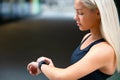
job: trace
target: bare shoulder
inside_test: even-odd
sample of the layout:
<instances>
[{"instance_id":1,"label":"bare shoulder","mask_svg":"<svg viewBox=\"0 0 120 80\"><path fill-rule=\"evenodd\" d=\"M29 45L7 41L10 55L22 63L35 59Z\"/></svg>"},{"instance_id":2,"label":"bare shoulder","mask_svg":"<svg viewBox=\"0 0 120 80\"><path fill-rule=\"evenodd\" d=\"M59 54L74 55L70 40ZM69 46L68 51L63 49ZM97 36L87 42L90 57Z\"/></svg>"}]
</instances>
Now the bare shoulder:
<instances>
[{"instance_id":1,"label":"bare shoulder","mask_svg":"<svg viewBox=\"0 0 120 80\"><path fill-rule=\"evenodd\" d=\"M101 43L94 45L90 50L90 54L93 54L95 58L99 59L102 61L103 59L103 61L107 61L113 59L114 59L115 55L115 53L113 47L106 42L101 42ZM97 57L95 57L95 56L96 56Z\"/></svg>"},{"instance_id":2,"label":"bare shoulder","mask_svg":"<svg viewBox=\"0 0 120 80\"><path fill-rule=\"evenodd\" d=\"M101 43L94 45L91 49L91 50L96 52L99 53L106 55L110 54L114 54L114 50L113 47L106 42L101 42Z\"/></svg>"}]
</instances>

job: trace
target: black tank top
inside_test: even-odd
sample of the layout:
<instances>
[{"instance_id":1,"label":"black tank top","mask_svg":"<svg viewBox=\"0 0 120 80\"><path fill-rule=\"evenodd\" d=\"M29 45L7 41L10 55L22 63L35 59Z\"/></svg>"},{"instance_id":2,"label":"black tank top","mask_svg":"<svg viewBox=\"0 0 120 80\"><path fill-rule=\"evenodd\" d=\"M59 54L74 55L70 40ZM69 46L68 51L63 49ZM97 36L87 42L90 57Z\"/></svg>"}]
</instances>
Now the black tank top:
<instances>
[{"instance_id":1,"label":"black tank top","mask_svg":"<svg viewBox=\"0 0 120 80\"><path fill-rule=\"evenodd\" d=\"M99 43L105 41L104 39L100 39L95 41L89 45L85 48L81 50L80 49L81 46L90 35L82 41L80 45L76 48L71 57L71 64L74 64L75 63L85 56L92 46L94 46L94 45ZM78 80L105 80L112 75L109 75L105 74L98 70L97 70L95 71L80 79ZM88 65L88 67L89 67L89 66Z\"/></svg>"}]
</instances>

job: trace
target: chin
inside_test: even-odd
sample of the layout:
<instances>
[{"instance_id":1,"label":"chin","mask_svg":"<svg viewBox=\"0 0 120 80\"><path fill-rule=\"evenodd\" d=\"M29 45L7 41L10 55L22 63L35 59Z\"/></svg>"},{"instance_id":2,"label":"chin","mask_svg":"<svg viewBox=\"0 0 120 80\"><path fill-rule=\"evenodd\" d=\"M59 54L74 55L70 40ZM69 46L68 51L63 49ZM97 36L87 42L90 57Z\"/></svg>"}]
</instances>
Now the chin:
<instances>
[{"instance_id":1,"label":"chin","mask_svg":"<svg viewBox=\"0 0 120 80\"><path fill-rule=\"evenodd\" d=\"M79 26L79 30L82 31L88 31L88 29L80 28Z\"/></svg>"},{"instance_id":2,"label":"chin","mask_svg":"<svg viewBox=\"0 0 120 80\"><path fill-rule=\"evenodd\" d=\"M80 27L79 28L80 31L84 31L86 30Z\"/></svg>"}]
</instances>

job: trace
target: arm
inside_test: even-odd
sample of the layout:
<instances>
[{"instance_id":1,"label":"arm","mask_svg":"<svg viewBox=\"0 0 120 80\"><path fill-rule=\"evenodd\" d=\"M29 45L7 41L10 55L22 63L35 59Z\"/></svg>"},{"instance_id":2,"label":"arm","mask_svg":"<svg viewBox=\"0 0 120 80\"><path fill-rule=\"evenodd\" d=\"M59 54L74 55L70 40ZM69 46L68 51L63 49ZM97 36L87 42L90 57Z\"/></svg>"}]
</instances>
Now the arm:
<instances>
[{"instance_id":1,"label":"arm","mask_svg":"<svg viewBox=\"0 0 120 80\"><path fill-rule=\"evenodd\" d=\"M98 44L91 48L91 49L86 55L86 56L74 64L68 67L63 69L61 68L56 68L55 66L45 65L43 64L41 67L42 72L51 80L76 80L94 71L103 67L104 67L109 64L108 60L112 60L110 59L114 57L112 57L114 54L114 52L112 48L110 47L108 47L108 45L101 43L99 44ZM107 51L102 50L104 49Z\"/></svg>"},{"instance_id":2,"label":"arm","mask_svg":"<svg viewBox=\"0 0 120 80\"><path fill-rule=\"evenodd\" d=\"M28 65L28 72L29 70L30 74L35 75L40 73L41 71L37 71L37 73L31 73L30 65L31 66L32 66L38 70L38 62L40 61L46 60L44 61L48 62L48 65L44 64L41 67L41 69L44 74L51 80L76 80L83 77L84 76L98 69L100 69L107 66L111 66L111 62L113 65L114 59L115 61L115 56L113 48L108 45L104 44L106 42L102 42L102 43L96 45L92 47L88 53L80 60L74 64L68 67L63 69L61 68L56 68L53 63L52 60L45 57L39 58L37 61L37 62L33 62L29 64Z\"/></svg>"}]
</instances>

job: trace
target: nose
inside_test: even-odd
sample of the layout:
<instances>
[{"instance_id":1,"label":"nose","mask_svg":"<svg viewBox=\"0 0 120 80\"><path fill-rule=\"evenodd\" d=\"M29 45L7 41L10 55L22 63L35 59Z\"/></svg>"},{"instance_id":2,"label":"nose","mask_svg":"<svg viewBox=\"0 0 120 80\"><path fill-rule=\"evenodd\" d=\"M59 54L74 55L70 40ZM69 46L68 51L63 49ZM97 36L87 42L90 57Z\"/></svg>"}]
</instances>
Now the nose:
<instances>
[{"instance_id":1,"label":"nose","mask_svg":"<svg viewBox=\"0 0 120 80\"><path fill-rule=\"evenodd\" d=\"M78 21L76 20L78 20L78 15L76 13L74 16L74 20Z\"/></svg>"},{"instance_id":2,"label":"nose","mask_svg":"<svg viewBox=\"0 0 120 80\"><path fill-rule=\"evenodd\" d=\"M74 16L74 20L76 20L76 13Z\"/></svg>"}]
</instances>

